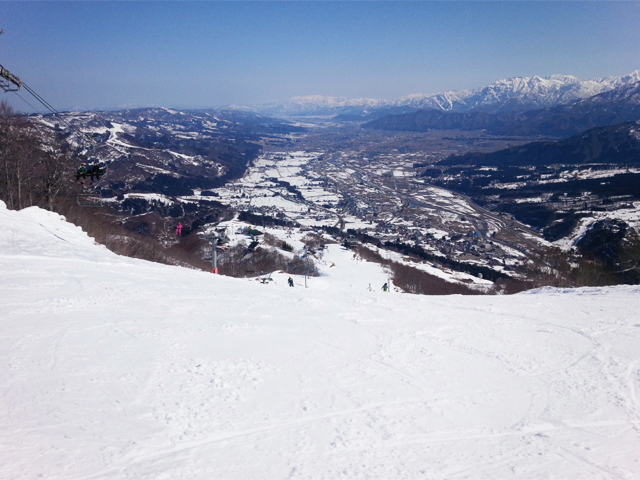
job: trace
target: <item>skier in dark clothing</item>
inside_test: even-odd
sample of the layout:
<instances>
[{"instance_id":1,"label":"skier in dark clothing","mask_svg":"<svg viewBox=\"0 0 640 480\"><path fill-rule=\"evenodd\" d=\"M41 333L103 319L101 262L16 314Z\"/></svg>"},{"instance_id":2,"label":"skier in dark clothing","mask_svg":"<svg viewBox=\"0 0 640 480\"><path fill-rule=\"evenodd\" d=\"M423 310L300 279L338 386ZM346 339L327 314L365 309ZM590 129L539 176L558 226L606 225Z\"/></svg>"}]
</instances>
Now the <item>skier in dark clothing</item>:
<instances>
[{"instance_id":1,"label":"skier in dark clothing","mask_svg":"<svg viewBox=\"0 0 640 480\"><path fill-rule=\"evenodd\" d=\"M91 164L87 169L91 177L91 182L93 183L95 178L96 183L100 178L100 171L99 167L98 162L94 162L92 166Z\"/></svg>"},{"instance_id":2,"label":"skier in dark clothing","mask_svg":"<svg viewBox=\"0 0 640 480\"><path fill-rule=\"evenodd\" d=\"M80 177L84 181L80 183L84 183L85 178L86 180L87 170L86 166L83 162L78 168L76 172L76 182L80 182Z\"/></svg>"},{"instance_id":3,"label":"skier in dark clothing","mask_svg":"<svg viewBox=\"0 0 640 480\"><path fill-rule=\"evenodd\" d=\"M288 279L288 284L291 288L292 287L294 286L294 282L292 278L290 276Z\"/></svg>"},{"instance_id":4,"label":"skier in dark clothing","mask_svg":"<svg viewBox=\"0 0 640 480\"><path fill-rule=\"evenodd\" d=\"M388 290L388 285L386 282L382 287L383 292L387 292Z\"/></svg>"}]
</instances>

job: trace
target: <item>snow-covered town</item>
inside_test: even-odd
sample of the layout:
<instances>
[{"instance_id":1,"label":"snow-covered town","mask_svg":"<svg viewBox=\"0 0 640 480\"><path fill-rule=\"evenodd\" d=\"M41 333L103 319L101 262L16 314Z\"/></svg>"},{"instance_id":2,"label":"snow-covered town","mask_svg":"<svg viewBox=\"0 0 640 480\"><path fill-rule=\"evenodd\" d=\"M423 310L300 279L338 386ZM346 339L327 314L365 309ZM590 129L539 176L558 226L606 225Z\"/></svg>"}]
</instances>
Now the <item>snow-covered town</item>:
<instances>
[{"instance_id":1,"label":"snow-covered town","mask_svg":"<svg viewBox=\"0 0 640 480\"><path fill-rule=\"evenodd\" d=\"M528 244L539 246L545 244L539 234L523 225L515 229L513 220L481 210L468 199L441 188L425 185L415 179L409 163L402 157L396 159L397 165L395 170L380 168L366 160L349 162L343 153L338 160L329 160L328 155L318 152L293 151L268 153L257 159L243 178L216 190L216 199L238 210L286 220L305 227L329 226L364 234L382 241L394 241L416 245L438 256L460 259L473 263L492 265L499 270L522 261L526 257L517 250ZM502 231L508 229L510 233L519 232L517 248L511 246L514 242L500 241ZM190 197L181 197L185 202Z\"/></svg>"}]
</instances>

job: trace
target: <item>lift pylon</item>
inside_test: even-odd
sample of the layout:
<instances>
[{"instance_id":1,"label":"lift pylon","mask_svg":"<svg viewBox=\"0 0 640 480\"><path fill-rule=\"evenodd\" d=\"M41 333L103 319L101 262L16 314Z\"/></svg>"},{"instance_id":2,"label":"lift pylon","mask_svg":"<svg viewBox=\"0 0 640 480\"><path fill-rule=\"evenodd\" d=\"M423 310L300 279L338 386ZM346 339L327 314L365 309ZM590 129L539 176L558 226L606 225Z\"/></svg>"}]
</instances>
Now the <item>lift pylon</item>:
<instances>
[{"instance_id":1,"label":"lift pylon","mask_svg":"<svg viewBox=\"0 0 640 480\"><path fill-rule=\"evenodd\" d=\"M18 77L14 75L1 65L0 66L0 86L5 92L9 92L18 91L23 85L22 81ZM4 33L4 30L0 29L0 35Z\"/></svg>"},{"instance_id":2,"label":"lift pylon","mask_svg":"<svg viewBox=\"0 0 640 480\"><path fill-rule=\"evenodd\" d=\"M23 85L20 79L16 76L11 73L5 68L0 64L0 87L6 92L14 92L19 90Z\"/></svg>"}]
</instances>

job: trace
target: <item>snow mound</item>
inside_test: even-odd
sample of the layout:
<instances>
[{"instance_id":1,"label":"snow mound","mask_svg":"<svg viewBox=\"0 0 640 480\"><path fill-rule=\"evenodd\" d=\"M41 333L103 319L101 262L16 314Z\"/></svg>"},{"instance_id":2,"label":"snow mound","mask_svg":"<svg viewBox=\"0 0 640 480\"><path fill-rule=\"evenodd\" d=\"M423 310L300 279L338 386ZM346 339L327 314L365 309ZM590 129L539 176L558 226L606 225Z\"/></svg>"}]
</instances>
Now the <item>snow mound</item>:
<instances>
[{"instance_id":1,"label":"snow mound","mask_svg":"<svg viewBox=\"0 0 640 480\"><path fill-rule=\"evenodd\" d=\"M64 216L35 207L31 207L18 211L9 210L4 202L0 201L0 222L4 227L0 233L0 255L28 255L50 257L73 257L79 259L90 259L95 260L107 257L113 261L121 258L108 251L104 246L99 246L79 227L65 221Z\"/></svg>"}]
</instances>

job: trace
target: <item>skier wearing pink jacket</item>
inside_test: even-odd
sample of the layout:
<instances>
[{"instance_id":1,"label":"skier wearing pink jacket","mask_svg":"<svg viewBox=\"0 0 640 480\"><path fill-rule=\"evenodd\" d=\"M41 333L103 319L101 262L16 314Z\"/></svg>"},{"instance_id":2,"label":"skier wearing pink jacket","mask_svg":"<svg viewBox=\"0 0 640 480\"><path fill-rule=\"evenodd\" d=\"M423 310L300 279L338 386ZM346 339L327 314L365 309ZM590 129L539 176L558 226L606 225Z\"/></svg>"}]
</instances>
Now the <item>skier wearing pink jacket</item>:
<instances>
[{"instance_id":1,"label":"skier wearing pink jacket","mask_svg":"<svg viewBox=\"0 0 640 480\"><path fill-rule=\"evenodd\" d=\"M176 227L176 236L181 236L182 227L182 223L181 225L180 221Z\"/></svg>"}]
</instances>

